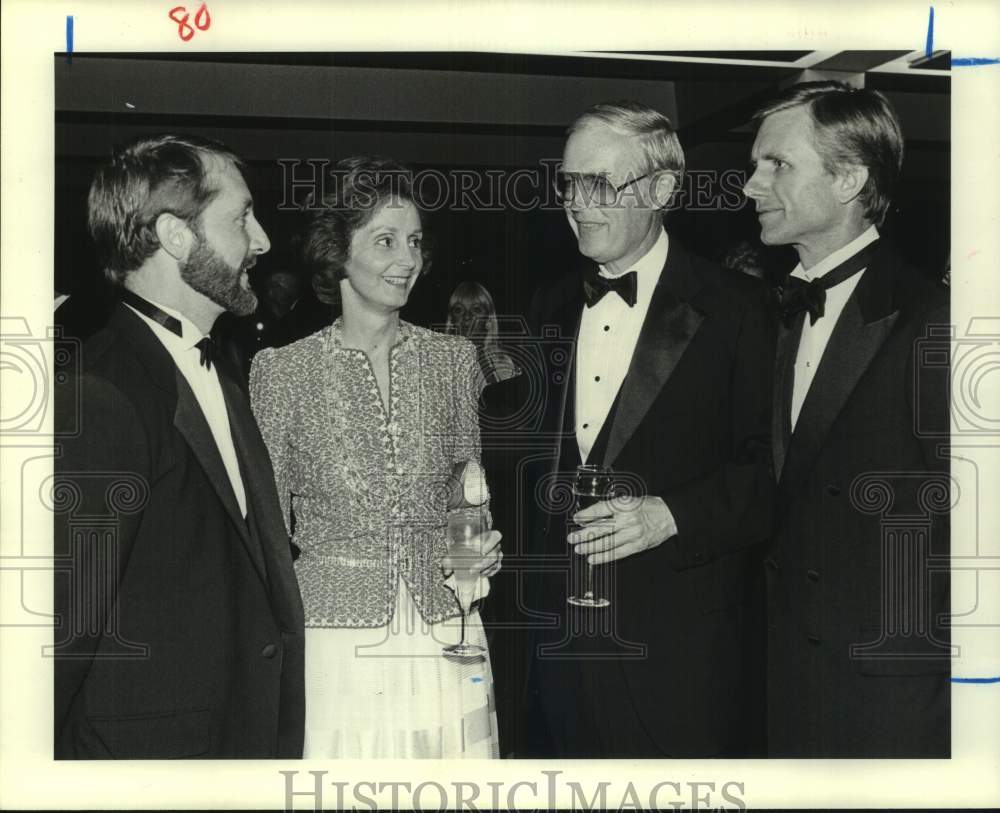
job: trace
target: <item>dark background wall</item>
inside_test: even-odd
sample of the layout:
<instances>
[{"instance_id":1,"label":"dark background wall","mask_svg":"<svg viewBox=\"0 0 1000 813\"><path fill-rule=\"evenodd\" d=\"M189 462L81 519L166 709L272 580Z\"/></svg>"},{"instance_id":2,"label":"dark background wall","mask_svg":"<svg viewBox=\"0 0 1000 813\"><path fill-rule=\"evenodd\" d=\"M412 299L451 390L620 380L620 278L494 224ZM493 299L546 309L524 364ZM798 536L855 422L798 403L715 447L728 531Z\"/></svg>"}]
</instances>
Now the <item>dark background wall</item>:
<instances>
[{"instance_id":1,"label":"dark background wall","mask_svg":"<svg viewBox=\"0 0 1000 813\"><path fill-rule=\"evenodd\" d=\"M901 52L846 52L817 65L806 51L751 54L708 54L714 62L648 62L624 56L604 59L492 54L318 54L74 55L73 62L55 59L55 212L56 288L63 291L91 290L102 283L86 230L86 193L95 168L113 146L138 135L170 130L196 133L223 141L247 159L259 219L271 237L273 248L258 270L294 262L288 247L299 216L282 203L304 199L303 189L289 187L290 170L278 161L302 161L294 171L299 180L310 177L309 159L334 161L356 153L387 153L419 170L460 171L503 186L519 176L518 197L550 204L519 209L504 195L490 199L485 186L476 193L492 207L441 207L430 219L436 249L432 271L418 286L404 316L423 325L443 321L448 294L459 280L476 279L491 289L500 313L521 313L539 282L563 271L577 252L563 214L552 204L546 171L561 155L565 126L583 109L594 102L625 98L646 102L667 114L678 127L690 171L683 205L667 214L672 233L700 253L719 258L738 240L757 242L759 229L751 207L735 192L753 137L746 123L756 106L782 86L805 79L836 77L883 90L899 112L907 142L903 177L886 230L907 257L931 274L940 274L947 259L950 222L950 80L934 72L881 73L872 66L901 57ZM777 269L794 261L785 249L766 254ZM766 64L750 66L732 61L749 56Z\"/></svg>"}]
</instances>

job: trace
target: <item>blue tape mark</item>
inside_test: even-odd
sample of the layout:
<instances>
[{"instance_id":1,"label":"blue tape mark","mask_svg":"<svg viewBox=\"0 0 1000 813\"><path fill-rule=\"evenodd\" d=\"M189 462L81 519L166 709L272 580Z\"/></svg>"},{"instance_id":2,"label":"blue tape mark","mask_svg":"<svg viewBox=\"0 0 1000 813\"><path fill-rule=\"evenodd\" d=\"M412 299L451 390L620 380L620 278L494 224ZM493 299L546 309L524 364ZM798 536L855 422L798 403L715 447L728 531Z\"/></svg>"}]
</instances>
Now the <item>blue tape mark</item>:
<instances>
[{"instance_id":1,"label":"blue tape mark","mask_svg":"<svg viewBox=\"0 0 1000 813\"><path fill-rule=\"evenodd\" d=\"M932 5L929 10L929 16L927 33L925 51L926 58L931 58L933 51L933 40L934 18L934 8Z\"/></svg>"},{"instance_id":2,"label":"blue tape mark","mask_svg":"<svg viewBox=\"0 0 1000 813\"><path fill-rule=\"evenodd\" d=\"M472 683L479 683L483 682L483 678L479 676L475 676L471 678L470 679Z\"/></svg>"},{"instance_id":3,"label":"blue tape mark","mask_svg":"<svg viewBox=\"0 0 1000 813\"><path fill-rule=\"evenodd\" d=\"M978 66L1000 64L1000 58L981 58L971 57L969 58L953 58L950 63L952 67L973 67ZM925 54L928 59L932 57L933 51L934 25L934 6L929 7L929 14L927 34L925 49Z\"/></svg>"},{"instance_id":4,"label":"blue tape mark","mask_svg":"<svg viewBox=\"0 0 1000 813\"><path fill-rule=\"evenodd\" d=\"M960 678L954 677L950 679L954 683L985 684L1000 683L1000 676L995 677L973 678Z\"/></svg>"},{"instance_id":5,"label":"blue tape mark","mask_svg":"<svg viewBox=\"0 0 1000 813\"><path fill-rule=\"evenodd\" d=\"M67 62L72 62L74 28L74 17L71 15L67 15L66 20L66 56Z\"/></svg>"},{"instance_id":6,"label":"blue tape mark","mask_svg":"<svg viewBox=\"0 0 1000 813\"><path fill-rule=\"evenodd\" d=\"M952 58L951 63L952 67L970 67L986 65L1000 64L1000 58Z\"/></svg>"}]
</instances>

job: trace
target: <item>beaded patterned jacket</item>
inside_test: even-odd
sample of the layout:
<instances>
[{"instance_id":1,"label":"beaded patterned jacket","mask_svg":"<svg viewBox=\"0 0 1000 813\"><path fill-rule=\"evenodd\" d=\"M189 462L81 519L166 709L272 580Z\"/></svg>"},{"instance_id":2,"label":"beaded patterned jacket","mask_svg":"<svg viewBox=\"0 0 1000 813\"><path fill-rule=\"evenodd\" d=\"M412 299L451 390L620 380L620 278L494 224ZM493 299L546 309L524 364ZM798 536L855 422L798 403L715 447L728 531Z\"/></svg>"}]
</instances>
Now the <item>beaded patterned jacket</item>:
<instances>
[{"instance_id":1,"label":"beaded patterned jacket","mask_svg":"<svg viewBox=\"0 0 1000 813\"><path fill-rule=\"evenodd\" d=\"M481 457L477 410L481 376L473 345L463 338L444 335L401 321L397 341L390 353L389 412L385 410L371 364L363 351L343 347L340 319L330 327L282 348L262 350L254 359L250 383L252 406L271 456L285 522L302 554L295 563L309 627L374 627L386 625L394 615L399 578L403 578L424 621L434 623L461 614L453 592L445 586L439 563L447 549L447 505L450 476L455 463Z\"/></svg>"}]
</instances>

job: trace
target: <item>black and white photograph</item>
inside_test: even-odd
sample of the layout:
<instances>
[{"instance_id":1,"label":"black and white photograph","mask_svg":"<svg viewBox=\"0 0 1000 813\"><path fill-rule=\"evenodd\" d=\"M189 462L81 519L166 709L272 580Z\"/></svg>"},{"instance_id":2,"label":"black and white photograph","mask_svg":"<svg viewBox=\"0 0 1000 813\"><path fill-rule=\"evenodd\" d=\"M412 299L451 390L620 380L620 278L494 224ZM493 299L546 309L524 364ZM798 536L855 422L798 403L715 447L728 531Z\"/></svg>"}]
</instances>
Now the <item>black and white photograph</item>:
<instances>
[{"instance_id":1,"label":"black and white photograph","mask_svg":"<svg viewBox=\"0 0 1000 813\"><path fill-rule=\"evenodd\" d=\"M44 45L27 43L36 95L14 90L4 53L4 142L20 110L33 133L4 148L3 374L4 536L4 763L0 799L7 808L144 808L517 809L988 806L999 799L1000 670L996 488L1000 322L995 209L998 51L981 32L999 19L985 4L859 6L807 15L768 37L775 9L756 20L718 3L719 32L698 33L709 9L627 3L619 15L580 3L523 13L516 27L484 3L454 14L393 4L357 16L296 4L276 9L210 1L148 11L109 5L17 13L17 21L51 27ZM871 31L881 15L913 34ZM661 27L675 13L692 31Z\"/></svg>"}]
</instances>

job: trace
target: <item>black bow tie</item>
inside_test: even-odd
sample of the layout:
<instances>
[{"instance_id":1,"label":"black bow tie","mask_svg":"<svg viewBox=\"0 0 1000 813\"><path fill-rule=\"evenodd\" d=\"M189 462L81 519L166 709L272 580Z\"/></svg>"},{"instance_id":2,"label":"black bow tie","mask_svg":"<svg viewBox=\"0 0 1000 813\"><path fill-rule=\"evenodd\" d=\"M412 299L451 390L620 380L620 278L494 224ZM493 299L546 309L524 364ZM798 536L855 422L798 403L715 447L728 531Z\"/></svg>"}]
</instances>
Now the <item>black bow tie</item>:
<instances>
[{"instance_id":1,"label":"black bow tie","mask_svg":"<svg viewBox=\"0 0 1000 813\"><path fill-rule=\"evenodd\" d=\"M155 305L127 289L122 289L121 298L125 303L179 337L183 338L183 327L180 321ZM200 363L210 371L216 355L216 349L212 337L206 336L196 343L195 347L200 350Z\"/></svg>"},{"instance_id":2,"label":"black bow tie","mask_svg":"<svg viewBox=\"0 0 1000 813\"><path fill-rule=\"evenodd\" d=\"M211 337L205 336L199 341L194 346L200 350L200 364L206 367L206 369L211 370L213 362L216 356L216 347L214 342Z\"/></svg>"},{"instance_id":3,"label":"black bow tie","mask_svg":"<svg viewBox=\"0 0 1000 813\"><path fill-rule=\"evenodd\" d=\"M637 298L637 274L634 270L620 276L611 278L601 276L595 268L584 277L584 292L587 308L592 307L598 302L610 291L615 291L631 308L635 305Z\"/></svg>"},{"instance_id":4,"label":"black bow tie","mask_svg":"<svg viewBox=\"0 0 1000 813\"><path fill-rule=\"evenodd\" d=\"M878 243L877 239L821 277L808 281L795 277L789 277L786 282L781 301L782 317L787 327L792 324L800 313L809 312L811 326L825 314L826 291L845 281L868 266L876 250Z\"/></svg>"}]
</instances>

